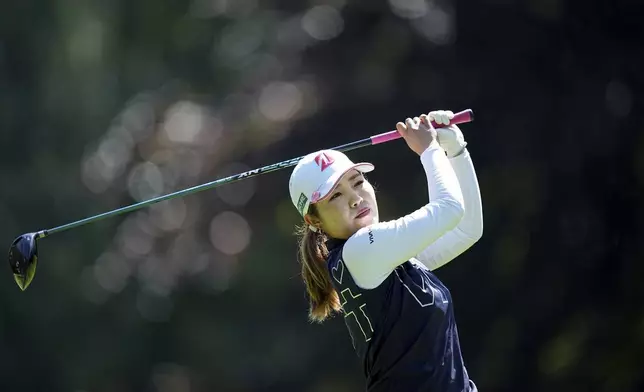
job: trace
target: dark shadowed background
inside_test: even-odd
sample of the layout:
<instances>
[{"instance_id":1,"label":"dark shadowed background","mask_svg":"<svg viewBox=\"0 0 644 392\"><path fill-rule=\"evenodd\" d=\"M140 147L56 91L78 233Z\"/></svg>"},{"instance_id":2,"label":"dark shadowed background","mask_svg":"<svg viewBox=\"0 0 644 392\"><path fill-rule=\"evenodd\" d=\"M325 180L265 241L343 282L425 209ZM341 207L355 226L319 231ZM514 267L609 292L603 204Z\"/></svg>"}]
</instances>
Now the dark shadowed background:
<instances>
[{"instance_id":1,"label":"dark shadowed background","mask_svg":"<svg viewBox=\"0 0 644 392\"><path fill-rule=\"evenodd\" d=\"M215 179L394 129L395 122L435 109L474 109L476 121L462 126L478 173L484 204L485 230L481 242L437 272L453 293L466 364L480 391L589 391L632 392L644 390L644 255L641 194L644 183L644 76L644 8L639 1L491 0L310 0L137 0L133 1L7 0L0 5L0 243L7 247L21 233L48 228ZM0 281L0 391L33 392L363 391L362 370L340 317L320 326L307 323L307 303L299 274L293 228L300 220L288 197L288 169L165 203L40 240L39 272L27 292L18 290L7 265ZM400 140L348 153L353 160L372 160L382 217L387 220L412 211L427 201L426 180L417 156Z\"/></svg>"}]
</instances>

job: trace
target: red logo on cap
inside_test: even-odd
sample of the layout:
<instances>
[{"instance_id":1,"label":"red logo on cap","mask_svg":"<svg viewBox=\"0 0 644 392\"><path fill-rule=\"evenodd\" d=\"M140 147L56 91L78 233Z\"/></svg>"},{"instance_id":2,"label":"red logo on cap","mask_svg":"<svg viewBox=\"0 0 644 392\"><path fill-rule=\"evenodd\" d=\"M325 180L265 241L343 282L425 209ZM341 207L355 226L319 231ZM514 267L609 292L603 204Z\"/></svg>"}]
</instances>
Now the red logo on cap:
<instances>
[{"instance_id":1,"label":"red logo on cap","mask_svg":"<svg viewBox=\"0 0 644 392\"><path fill-rule=\"evenodd\" d=\"M315 161L317 165L321 168L321 171L323 171L328 167L334 163L334 159L329 156L325 153L321 153L315 157Z\"/></svg>"}]
</instances>

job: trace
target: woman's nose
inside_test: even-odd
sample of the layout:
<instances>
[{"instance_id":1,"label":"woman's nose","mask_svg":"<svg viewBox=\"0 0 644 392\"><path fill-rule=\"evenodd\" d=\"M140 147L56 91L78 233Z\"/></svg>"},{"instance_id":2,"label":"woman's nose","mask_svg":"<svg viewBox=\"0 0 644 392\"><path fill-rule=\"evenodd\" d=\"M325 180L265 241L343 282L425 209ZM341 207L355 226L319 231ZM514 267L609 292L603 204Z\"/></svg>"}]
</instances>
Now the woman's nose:
<instances>
[{"instance_id":1,"label":"woman's nose","mask_svg":"<svg viewBox=\"0 0 644 392\"><path fill-rule=\"evenodd\" d=\"M359 195L355 193L351 199L351 207L357 207L363 200L363 198Z\"/></svg>"}]
</instances>

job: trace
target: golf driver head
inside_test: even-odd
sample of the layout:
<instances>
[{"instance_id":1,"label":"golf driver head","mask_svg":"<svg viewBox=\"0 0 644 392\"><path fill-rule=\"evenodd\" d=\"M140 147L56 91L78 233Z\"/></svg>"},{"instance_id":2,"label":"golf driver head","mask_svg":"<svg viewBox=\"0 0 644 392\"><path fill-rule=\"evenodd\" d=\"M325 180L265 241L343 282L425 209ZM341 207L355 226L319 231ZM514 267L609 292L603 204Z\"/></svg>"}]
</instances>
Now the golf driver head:
<instances>
[{"instance_id":1,"label":"golf driver head","mask_svg":"<svg viewBox=\"0 0 644 392\"><path fill-rule=\"evenodd\" d=\"M37 252L36 233L28 233L20 236L15 239L12 244L9 251L9 262L13 272L14 278L20 289L24 291L32 281L36 271L38 257Z\"/></svg>"}]
</instances>

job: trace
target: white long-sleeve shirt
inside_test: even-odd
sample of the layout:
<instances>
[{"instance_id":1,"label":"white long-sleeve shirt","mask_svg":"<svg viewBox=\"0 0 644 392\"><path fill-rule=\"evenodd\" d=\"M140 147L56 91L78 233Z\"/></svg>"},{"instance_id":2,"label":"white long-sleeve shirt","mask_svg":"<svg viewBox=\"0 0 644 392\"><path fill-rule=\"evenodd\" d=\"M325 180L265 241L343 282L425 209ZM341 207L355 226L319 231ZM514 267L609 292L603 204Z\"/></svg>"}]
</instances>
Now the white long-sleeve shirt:
<instances>
[{"instance_id":1,"label":"white long-sleeve shirt","mask_svg":"<svg viewBox=\"0 0 644 392\"><path fill-rule=\"evenodd\" d=\"M463 196L465 211L463 218L456 227L431 244L415 257L430 269L434 270L446 264L467 250L482 237L483 225L482 203L478 181L471 157L466 148L459 156L449 159L458 179ZM430 200L439 196L429 186L429 194Z\"/></svg>"},{"instance_id":2,"label":"white long-sleeve shirt","mask_svg":"<svg viewBox=\"0 0 644 392\"><path fill-rule=\"evenodd\" d=\"M437 260L445 260L446 256L442 257L436 256L442 254L449 255L444 250L430 247L439 239L457 228L465 213L463 196L456 173L444 151L437 143L433 142L421 155L420 159L426 174L430 197L430 202L412 213L391 221L381 222L362 228L347 240L342 251L342 257L357 286L367 289L378 287L397 266L424 253L423 258L435 264ZM452 239L440 247L454 247Z\"/></svg>"}]
</instances>

